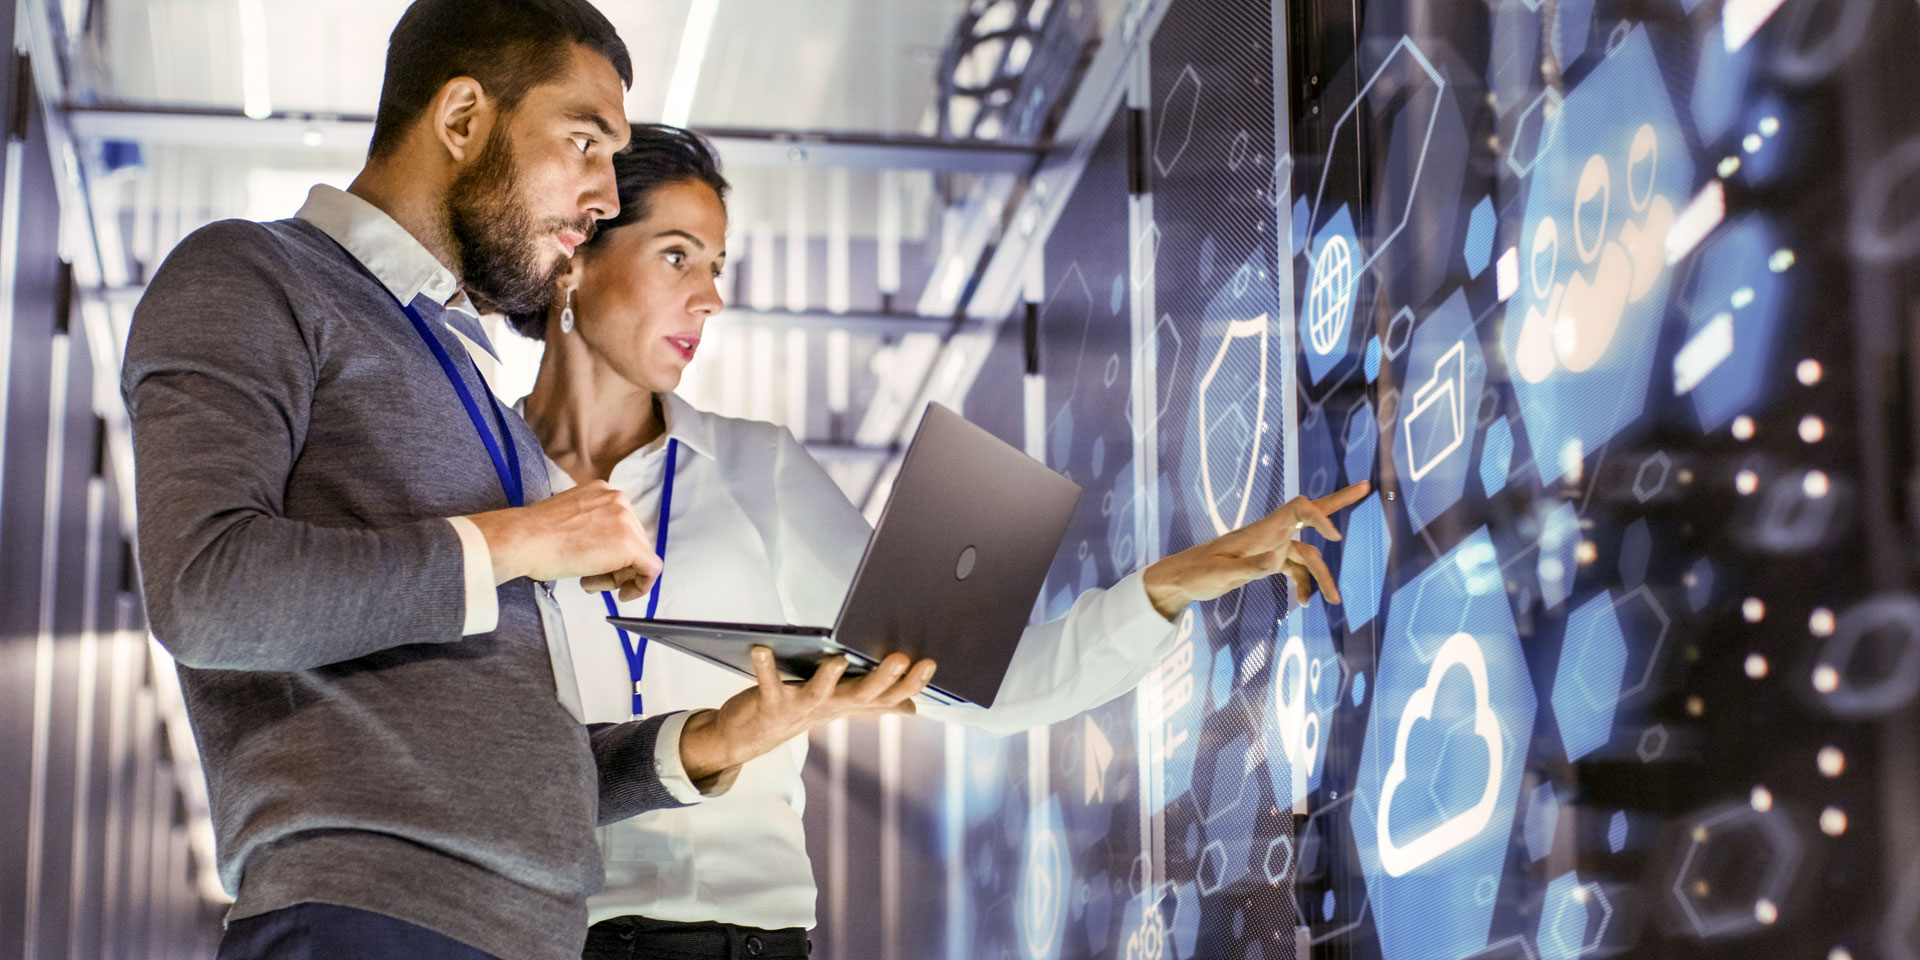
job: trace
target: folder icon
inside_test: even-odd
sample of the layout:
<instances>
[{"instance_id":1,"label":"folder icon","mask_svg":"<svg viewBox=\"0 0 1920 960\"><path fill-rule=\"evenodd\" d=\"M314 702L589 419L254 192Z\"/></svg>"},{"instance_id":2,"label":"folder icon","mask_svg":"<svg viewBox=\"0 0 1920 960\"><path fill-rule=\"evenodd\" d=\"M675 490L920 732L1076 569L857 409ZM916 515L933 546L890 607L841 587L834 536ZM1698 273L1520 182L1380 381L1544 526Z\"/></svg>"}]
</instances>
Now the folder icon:
<instances>
[{"instance_id":1,"label":"folder icon","mask_svg":"<svg viewBox=\"0 0 1920 960\"><path fill-rule=\"evenodd\" d=\"M1435 362L1431 379L1415 391L1409 408L1401 419L1406 440L1410 482L1418 482L1463 445L1466 433L1464 388L1466 383L1466 342L1458 341Z\"/></svg>"}]
</instances>

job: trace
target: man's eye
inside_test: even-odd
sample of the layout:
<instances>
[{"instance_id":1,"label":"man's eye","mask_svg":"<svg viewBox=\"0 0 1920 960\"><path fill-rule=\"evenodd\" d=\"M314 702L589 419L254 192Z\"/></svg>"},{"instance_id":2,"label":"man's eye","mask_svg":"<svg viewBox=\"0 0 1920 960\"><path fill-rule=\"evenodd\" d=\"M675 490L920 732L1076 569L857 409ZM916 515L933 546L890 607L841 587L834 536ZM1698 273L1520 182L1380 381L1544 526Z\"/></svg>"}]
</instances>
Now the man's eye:
<instances>
[{"instance_id":1,"label":"man's eye","mask_svg":"<svg viewBox=\"0 0 1920 960\"><path fill-rule=\"evenodd\" d=\"M579 151L584 154L588 151L594 141L591 138L583 136L575 136L570 139Z\"/></svg>"}]
</instances>

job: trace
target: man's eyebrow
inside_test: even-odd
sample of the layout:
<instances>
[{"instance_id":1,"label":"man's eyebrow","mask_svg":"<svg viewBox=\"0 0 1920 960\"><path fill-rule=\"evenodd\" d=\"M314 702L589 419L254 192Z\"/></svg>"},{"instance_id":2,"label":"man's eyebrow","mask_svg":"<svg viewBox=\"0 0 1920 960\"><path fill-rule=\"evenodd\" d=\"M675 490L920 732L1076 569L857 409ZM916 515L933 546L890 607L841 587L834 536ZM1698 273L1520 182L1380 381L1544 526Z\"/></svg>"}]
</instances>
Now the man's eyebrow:
<instances>
[{"instance_id":1,"label":"man's eyebrow","mask_svg":"<svg viewBox=\"0 0 1920 960\"><path fill-rule=\"evenodd\" d=\"M600 112L587 108L574 108L567 113L565 119L574 122L591 124L597 128L605 135L611 138L618 136L613 126Z\"/></svg>"}]
</instances>

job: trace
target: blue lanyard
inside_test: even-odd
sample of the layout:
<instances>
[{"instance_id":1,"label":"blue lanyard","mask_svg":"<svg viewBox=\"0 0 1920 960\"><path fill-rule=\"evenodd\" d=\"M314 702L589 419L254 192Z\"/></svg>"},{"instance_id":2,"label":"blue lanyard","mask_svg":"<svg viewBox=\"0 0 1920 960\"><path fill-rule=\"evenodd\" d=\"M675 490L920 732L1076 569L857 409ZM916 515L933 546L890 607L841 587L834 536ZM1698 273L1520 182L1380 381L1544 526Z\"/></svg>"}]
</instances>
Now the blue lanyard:
<instances>
[{"instance_id":1,"label":"blue lanyard","mask_svg":"<svg viewBox=\"0 0 1920 960\"><path fill-rule=\"evenodd\" d=\"M486 390L500 434L499 441L488 427L472 393L460 375L450 355L410 303L400 305L419 335L432 352L460 399L492 462L504 494L510 506L517 508L525 505L524 488L517 448L501 408L476 365L472 366L474 374ZM502 441L506 447L503 456Z\"/></svg>"},{"instance_id":2,"label":"blue lanyard","mask_svg":"<svg viewBox=\"0 0 1920 960\"><path fill-rule=\"evenodd\" d=\"M672 500L676 471L678 439L670 439L667 448L664 480L662 490L655 552L663 561L666 556ZM617 625L616 630L626 656L633 688L632 699L632 714L639 715L644 712L640 684L643 675L648 638L631 636ZM662 576L654 581L649 596L646 614L647 619L655 618L659 602ZM613 592L607 591L601 594L610 616L620 616Z\"/></svg>"}]
</instances>

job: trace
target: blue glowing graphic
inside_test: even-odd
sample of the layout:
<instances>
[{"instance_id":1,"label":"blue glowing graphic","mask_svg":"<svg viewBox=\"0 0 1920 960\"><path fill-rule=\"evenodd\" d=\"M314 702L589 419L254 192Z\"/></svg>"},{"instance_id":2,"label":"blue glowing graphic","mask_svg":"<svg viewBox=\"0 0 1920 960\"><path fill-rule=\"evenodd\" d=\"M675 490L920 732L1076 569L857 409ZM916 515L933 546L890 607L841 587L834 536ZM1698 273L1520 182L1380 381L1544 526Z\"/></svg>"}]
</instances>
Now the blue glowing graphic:
<instances>
[{"instance_id":1,"label":"blue glowing graphic","mask_svg":"<svg viewBox=\"0 0 1920 960\"><path fill-rule=\"evenodd\" d=\"M1324 409L1314 408L1306 414L1297 432L1301 483L1301 493L1312 498L1323 497L1333 492L1336 488L1343 465L1336 453L1331 433L1332 427Z\"/></svg>"},{"instance_id":2,"label":"blue glowing graphic","mask_svg":"<svg viewBox=\"0 0 1920 960\"><path fill-rule=\"evenodd\" d=\"M1209 841L1200 851L1196 880L1202 894L1210 894L1247 876L1251 871L1251 858L1256 818L1253 814L1259 795L1253 768L1257 764L1248 734L1241 734L1230 742L1217 754L1206 805L1206 833Z\"/></svg>"},{"instance_id":3,"label":"blue glowing graphic","mask_svg":"<svg viewBox=\"0 0 1920 960\"><path fill-rule=\"evenodd\" d=\"M1307 249L1311 264L1304 302L1300 315L1300 342L1305 348L1311 380L1316 385L1347 356L1351 333L1353 310L1363 259L1350 208L1343 205L1329 220Z\"/></svg>"},{"instance_id":4,"label":"blue glowing graphic","mask_svg":"<svg viewBox=\"0 0 1920 960\"><path fill-rule=\"evenodd\" d=\"M1203 310L1200 327L1205 333L1193 359L1200 369L1185 436L1198 439L1184 445L1180 459L1182 485L1191 498L1180 512L1187 516L1198 539L1210 538L1237 529L1260 514L1248 512L1256 504L1265 504L1268 488L1279 471L1262 462L1280 429L1276 411L1269 408L1278 378L1273 370L1274 322L1270 320L1273 298L1265 270L1249 259L1235 276L1244 276L1247 282L1224 285Z\"/></svg>"},{"instance_id":5,"label":"blue glowing graphic","mask_svg":"<svg viewBox=\"0 0 1920 960\"><path fill-rule=\"evenodd\" d=\"M1575 761L1605 746L1611 738L1615 706L1618 701L1628 657L1627 645L1610 595L1601 592L1569 615L1552 694L1552 707L1569 761Z\"/></svg>"},{"instance_id":6,"label":"blue glowing graphic","mask_svg":"<svg viewBox=\"0 0 1920 960\"><path fill-rule=\"evenodd\" d=\"M1510 422L1505 418L1499 418L1488 428L1483 446L1480 474L1484 493L1490 497L1504 489L1511 471L1514 440Z\"/></svg>"},{"instance_id":7,"label":"blue glowing graphic","mask_svg":"<svg viewBox=\"0 0 1920 960\"><path fill-rule=\"evenodd\" d=\"M1367 680L1365 674L1356 674L1351 688L1351 702L1356 707L1361 706L1365 700L1367 688Z\"/></svg>"},{"instance_id":8,"label":"blue glowing graphic","mask_svg":"<svg viewBox=\"0 0 1920 960\"><path fill-rule=\"evenodd\" d=\"M1297 199L1291 211L1290 230L1291 250L1294 255L1298 255L1304 248L1310 228L1311 216L1310 205L1304 196Z\"/></svg>"},{"instance_id":9,"label":"blue glowing graphic","mask_svg":"<svg viewBox=\"0 0 1920 960\"><path fill-rule=\"evenodd\" d=\"M1297 803L1320 785L1333 713L1338 704L1341 667L1333 642L1325 600L1317 595L1306 607L1293 609L1282 623L1272 675L1274 686L1264 725L1269 770L1275 799L1284 804Z\"/></svg>"},{"instance_id":10,"label":"blue glowing graphic","mask_svg":"<svg viewBox=\"0 0 1920 960\"><path fill-rule=\"evenodd\" d=\"M1224 647L1214 653L1209 688L1215 709L1225 705L1231 696L1235 672L1234 651L1229 647Z\"/></svg>"},{"instance_id":11,"label":"blue glowing graphic","mask_svg":"<svg viewBox=\"0 0 1920 960\"><path fill-rule=\"evenodd\" d=\"M1579 517L1572 504L1562 502L1542 519L1539 543L1540 547L1536 568L1543 603L1550 609L1561 606L1572 591L1577 569L1577 552L1581 537Z\"/></svg>"},{"instance_id":12,"label":"blue glowing graphic","mask_svg":"<svg viewBox=\"0 0 1920 960\"><path fill-rule=\"evenodd\" d=\"M1373 620L1379 609L1391 547L1391 538L1380 495L1376 493L1369 496L1353 508L1350 521L1343 535L1339 583L1343 610L1349 632L1357 631Z\"/></svg>"},{"instance_id":13,"label":"blue glowing graphic","mask_svg":"<svg viewBox=\"0 0 1920 960\"><path fill-rule=\"evenodd\" d=\"M1372 383L1377 380L1381 359L1381 345L1379 337L1375 336L1369 338L1365 351L1363 363L1363 369L1367 382Z\"/></svg>"},{"instance_id":14,"label":"blue glowing graphic","mask_svg":"<svg viewBox=\"0 0 1920 960\"><path fill-rule=\"evenodd\" d=\"M1163 736L1155 748L1163 752L1158 759L1164 769L1166 797L1171 800L1188 791L1191 786L1204 707L1195 670L1203 656L1211 656L1208 638L1196 608L1190 606L1177 623L1175 648L1148 679L1147 683L1158 685L1165 718Z\"/></svg>"},{"instance_id":15,"label":"blue glowing graphic","mask_svg":"<svg viewBox=\"0 0 1920 960\"><path fill-rule=\"evenodd\" d=\"M1498 887L1537 706L1492 541L1483 527L1394 593L1382 642L1375 708L1368 720L1350 819L1384 960L1434 960L1466 956L1487 943L1495 898L1475 896L1478 886Z\"/></svg>"},{"instance_id":16,"label":"blue glowing graphic","mask_svg":"<svg viewBox=\"0 0 1920 960\"><path fill-rule=\"evenodd\" d=\"M1604 893L1597 885L1581 883L1576 873L1566 873L1549 882L1541 908L1540 923L1535 943L1540 960L1575 960L1599 945L1611 920L1612 908Z\"/></svg>"},{"instance_id":17,"label":"blue glowing graphic","mask_svg":"<svg viewBox=\"0 0 1920 960\"><path fill-rule=\"evenodd\" d=\"M1585 50L1590 40L1594 6L1594 0L1560 0L1556 8L1556 16L1552 25L1550 39L1554 56L1563 68L1579 58Z\"/></svg>"},{"instance_id":18,"label":"blue glowing graphic","mask_svg":"<svg viewBox=\"0 0 1920 960\"><path fill-rule=\"evenodd\" d=\"M1344 463L1347 483L1352 484L1370 479L1377 452L1379 427L1373 407L1369 401L1363 400L1352 411L1347 422Z\"/></svg>"},{"instance_id":19,"label":"blue glowing graphic","mask_svg":"<svg viewBox=\"0 0 1920 960\"><path fill-rule=\"evenodd\" d=\"M1068 847L1058 798L1054 796L1030 823L1022 872L1018 924L1021 943L1029 960L1053 960L1059 956L1067 910L1068 895L1071 891Z\"/></svg>"},{"instance_id":20,"label":"blue glowing graphic","mask_svg":"<svg viewBox=\"0 0 1920 960\"><path fill-rule=\"evenodd\" d=\"M1695 255L1697 265L1687 302L1690 319L1687 338L1675 359L1675 392L1687 394L1703 431L1719 430L1741 413L1751 413L1764 400L1769 384L1769 364L1778 346L1785 304L1785 286L1780 270L1786 270L1790 261L1773 258L1780 247L1773 230L1758 216L1747 216L1720 229Z\"/></svg>"},{"instance_id":21,"label":"blue glowing graphic","mask_svg":"<svg viewBox=\"0 0 1920 960\"><path fill-rule=\"evenodd\" d=\"M1394 457L1413 530L1419 531L1460 499L1473 464L1471 439L1486 378L1486 364L1464 293L1457 291L1415 329L1407 360L1404 389L1392 440Z\"/></svg>"},{"instance_id":22,"label":"blue glowing graphic","mask_svg":"<svg viewBox=\"0 0 1920 960\"><path fill-rule=\"evenodd\" d=\"M1693 165L1644 28L1635 28L1614 52L1564 101L1533 172L1519 252L1523 280L1507 309L1502 341L1535 464L1543 482L1550 483L1641 416L1673 272L1666 262L1665 238L1693 186Z\"/></svg>"},{"instance_id":23,"label":"blue glowing graphic","mask_svg":"<svg viewBox=\"0 0 1920 960\"><path fill-rule=\"evenodd\" d=\"M1617 810L1610 819L1608 830L1608 844L1611 852L1618 853L1624 849L1628 835L1628 821L1625 813Z\"/></svg>"},{"instance_id":24,"label":"blue glowing graphic","mask_svg":"<svg viewBox=\"0 0 1920 960\"><path fill-rule=\"evenodd\" d=\"M1690 104L1696 128L1702 141L1709 144L1722 140L1732 132L1748 96L1748 83L1756 55L1756 44L1744 44L1737 51L1727 52L1722 31L1705 31L1699 53Z\"/></svg>"},{"instance_id":25,"label":"blue glowing graphic","mask_svg":"<svg viewBox=\"0 0 1920 960\"><path fill-rule=\"evenodd\" d=\"M1529 797L1523 828L1525 842L1530 860L1537 862L1544 859L1550 853L1558 828L1560 809L1558 799L1550 785L1543 783L1535 787Z\"/></svg>"},{"instance_id":26,"label":"blue glowing graphic","mask_svg":"<svg viewBox=\"0 0 1920 960\"><path fill-rule=\"evenodd\" d=\"M1491 262L1497 224L1496 217L1491 197L1485 197L1474 207L1470 216L1464 252L1465 261L1471 276L1477 279Z\"/></svg>"}]
</instances>

